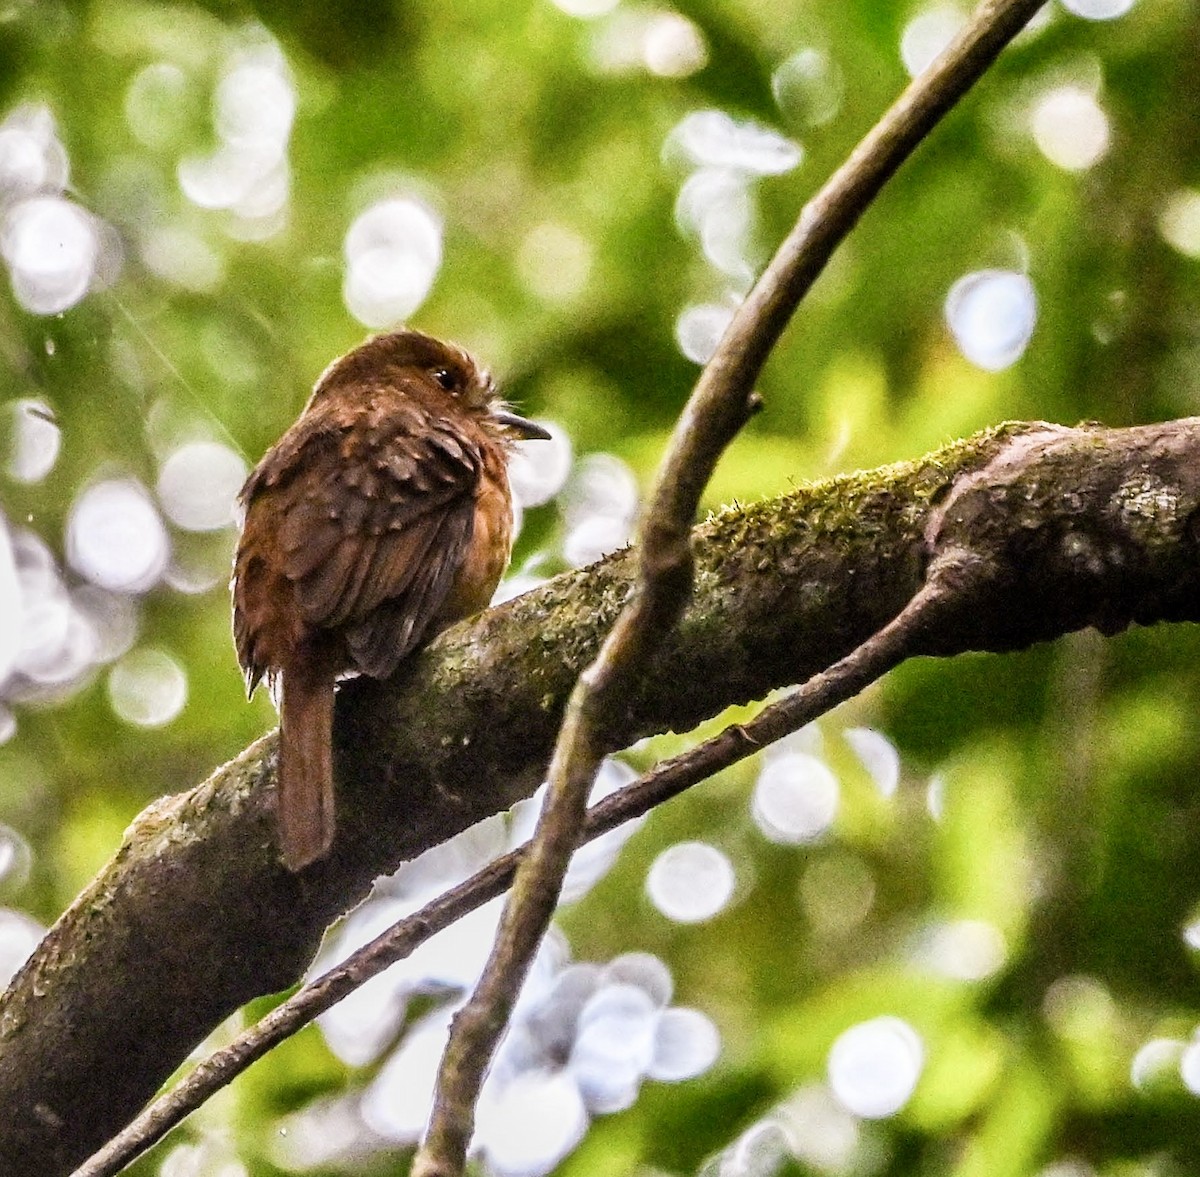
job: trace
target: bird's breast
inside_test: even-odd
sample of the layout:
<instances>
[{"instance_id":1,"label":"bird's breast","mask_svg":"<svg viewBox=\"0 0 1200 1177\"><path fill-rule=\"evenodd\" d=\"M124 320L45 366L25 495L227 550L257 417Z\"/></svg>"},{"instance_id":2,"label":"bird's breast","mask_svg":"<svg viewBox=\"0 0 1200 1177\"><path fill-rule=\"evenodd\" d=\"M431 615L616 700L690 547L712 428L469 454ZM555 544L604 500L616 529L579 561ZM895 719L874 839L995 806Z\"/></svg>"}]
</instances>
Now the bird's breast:
<instances>
[{"instance_id":1,"label":"bird's breast","mask_svg":"<svg viewBox=\"0 0 1200 1177\"><path fill-rule=\"evenodd\" d=\"M509 560L513 540L512 529L513 519L511 497L506 477L485 472L476 491L472 535L438 618L438 629L485 609L489 605Z\"/></svg>"}]
</instances>

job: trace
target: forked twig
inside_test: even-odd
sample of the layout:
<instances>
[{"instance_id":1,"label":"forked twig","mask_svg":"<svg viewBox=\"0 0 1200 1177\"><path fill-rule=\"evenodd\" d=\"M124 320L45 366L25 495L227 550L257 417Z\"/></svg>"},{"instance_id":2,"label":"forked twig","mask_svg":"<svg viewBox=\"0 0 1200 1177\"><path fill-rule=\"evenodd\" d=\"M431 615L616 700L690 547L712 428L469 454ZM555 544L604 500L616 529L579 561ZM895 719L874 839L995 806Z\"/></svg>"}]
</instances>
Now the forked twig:
<instances>
[{"instance_id":1,"label":"forked twig","mask_svg":"<svg viewBox=\"0 0 1200 1177\"><path fill-rule=\"evenodd\" d=\"M603 730L636 685L644 667L677 619L690 595L692 581L691 526L703 491L719 457L757 406L752 385L780 334L831 255L897 168L1036 12L1045 0L986 0L950 47L906 90L803 211L793 229L739 309L678 420L639 532L639 581L633 597L573 691L549 768L547 796L528 851L518 870L490 956L474 993L455 1019L439 1072L429 1130L412 1166L413 1177L459 1177L463 1173L480 1087L530 965L556 906L565 872L582 830L588 792L604 753Z\"/></svg>"}]
</instances>

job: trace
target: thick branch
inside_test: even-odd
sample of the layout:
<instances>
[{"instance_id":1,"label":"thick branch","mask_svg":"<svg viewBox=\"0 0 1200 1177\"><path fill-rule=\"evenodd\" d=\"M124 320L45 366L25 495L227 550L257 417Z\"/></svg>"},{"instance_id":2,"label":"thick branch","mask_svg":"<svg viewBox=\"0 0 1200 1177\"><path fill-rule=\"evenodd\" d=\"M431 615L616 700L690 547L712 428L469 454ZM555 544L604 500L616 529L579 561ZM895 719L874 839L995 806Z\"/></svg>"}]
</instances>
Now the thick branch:
<instances>
[{"instance_id":1,"label":"thick branch","mask_svg":"<svg viewBox=\"0 0 1200 1177\"><path fill-rule=\"evenodd\" d=\"M329 863L298 880L278 864L271 819L274 735L261 740L195 790L156 803L137 820L116 858L64 915L4 997L0 1023L0 1170L15 1177L64 1173L118 1130L210 1028L247 999L291 984L311 957L329 920L363 897L376 876L531 791L540 778L568 693L630 590L633 560L628 552L556 580L443 636L393 684L355 681L340 692L336 745L341 829ZM604 738L614 748L650 732L686 728L726 707L808 677L850 650L896 615L920 588L930 547L954 542L990 562L989 591L974 590L969 610L950 611L910 654L1010 649L1091 624L1111 633L1133 621L1200 620L1200 418L1127 430L1009 425L913 462L822 483L750 508L723 512L696 531L697 591L677 633L661 649L645 685Z\"/></svg>"},{"instance_id":2,"label":"thick branch","mask_svg":"<svg viewBox=\"0 0 1200 1177\"><path fill-rule=\"evenodd\" d=\"M629 785L606 797L587 811L578 843L587 842L648 811L657 805L819 717L893 668L945 608L957 608L964 595L985 584L991 569L956 546L933 557L925 585L896 618L836 664L764 708L745 724L731 724L718 734L659 764ZM532 851L532 842L504 854L395 924L315 980L308 983L229 1044L207 1056L185 1077L151 1103L136 1119L74 1173L75 1177L111 1177L159 1141L192 1112L264 1054L442 930L512 886L522 860Z\"/></svg>"}]
</instances>

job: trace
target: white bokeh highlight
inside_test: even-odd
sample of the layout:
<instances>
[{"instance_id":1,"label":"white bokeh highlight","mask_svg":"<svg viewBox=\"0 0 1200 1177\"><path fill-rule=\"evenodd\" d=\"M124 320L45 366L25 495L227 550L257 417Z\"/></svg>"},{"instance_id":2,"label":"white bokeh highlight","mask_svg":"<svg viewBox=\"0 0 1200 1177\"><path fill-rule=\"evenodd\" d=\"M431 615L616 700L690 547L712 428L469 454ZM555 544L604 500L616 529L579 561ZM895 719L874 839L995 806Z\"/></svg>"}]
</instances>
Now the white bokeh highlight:
<instances>
[{"instance_id":1,"label":"white bokeh highlight","mask_svg":"<svg viewBox=\"0 0 1200 1177\"><path fill-rule=\"evenodd\" d=\"M695 363L704 364L711 358L732 320L735 308L728 304L701 303L685 307L678 317L675 326L675 337L681 353Z\"/></svg>"},{"instance_id":2,"label":"white bokeh highlight","mask_svg":"<svg viewBox=\"0 0 1200 1177\"><path fill-rule=\"evenodd\" d=\"M1164 240L1175 249L1189 258L1200 258L1200 188L1184 188L1172 193L1165 201L1158 218L1159 230Z\"/></svg>"},{"instance_id":3,"label":"white bokeh highlight","mask_svg":"<svg viewBox=\"0 0 1200 1177\"><path fill-rule=\"evenodd\" d=\"M628 952L614 959L603 970L603 976L609 981L637 986L648 994L655 1008L661 1009L667 1006L674 994L674 982L669 968L662 959L648 952Z\"/></svg>"},{"instance_id":4,"label":"white bokeh highlight","mask_svg":"<svg viewBox=\"0 0 1200 1177\"><path fill-rule=\"evenodd\" d=\"M900 46L901 59L910 77L915 77L926 69L946 48L966 23L967 15L963 8L953 4L940 3L922 9L905 26L902 32Z\"/></svg>"},{"instance_id":5,"label":"white bokeh highlight","mask_svg":"<svg viewBox=\"0 0 1200 1177\"><path fill-rule=\"evenodd\" d=\"M651 865L646 881L646 892L654 906L667 918L680 923L700 923L715 917L727 906L735 893L736 875L731 860L721 851L705 842L691 841L676 844L660 853Z\"/></svg>"},{"instance_id":6,"label":"white bokeh highlight","mask_svg":"<svg viewBox=\"0 0 1200 1177\"><path fill-rule=\"evenodd\" d=\"M945 320L962 354L975 365L987 371L998 371L1010 366L1022 357L1031 339L1037 320L1037 301L1034 286L1027 275L1009 270L989 269L971 273L958 280L948 292L944 307Z\"/></svg>"},{"instance_id":7,"label":"white bokeh highlight","mask_svg":"<svg viewBox=\"0 0 1200 1177\"><path fill-rule=\"evenodd\" d=\"M837 1099L852 1113L865 1119L880 1119L894 1115L903 1108L910 1098L923 1071L924 1049L920 1037L907 1022L893 1016L883 1016L860 1023L843 1032L835 1041L829 1053L827 1069L830 1086Z\"/></svg>"},{"instance_id":8,"label":"white bokeh highlight","mask_svg":"<svg viewBox=\"0 0 1200 1177\"><path fill-rule=\"evenodd\" d=\"M179 662L164 651L152 648L143 648L131 652L120 659L111 669L108 680L108 692L111 705L116 715L133 726L152 728L164 726L177 717L186 703L188 687L186 673Z\"/></svg>"},{"instance_id":9,"label":"white bokeh highlight","mask_svg":"<svg viewBox=\"0 0 1200 1177\"><path fill-rule=\"evenodd\" d=\"M556 422L539 419L538 423L552 435L549 440L540 439L516 442L508 463L508 479L515 499L526 509L543 505L558 495L565 485L572 467L573 451L570 437L566 430Z\"/></svg>"},{"instance_id":10,"label":"white bokeh highlight","mask_svg":"<svg viewBox=\"0 0 1200 1177\"><path fill-rule=\"evenodd\" d=\"M496 899L431 938L408 957L350 995L320 1018L321 1028L336 1055L352 1065L359 1066L375 1061L390 1043L404 1019L411 995L428 993L430 986L468 991L475 983L491 946L502 903ZM400 918L410 914L488 862L526 840L536 819L536 803L532 800L517 805L509 815L490 818L411 861L381 885L380 893L349 916L326 946L313 972L317 973L342 960ZM564 888L564 900L579 896L611 866L629 834L624 826L580 849L573 860ZM537 956L520 1000L536 1005L559 976L566 949L561 937L552 927ZM636 954L620 960L619 979L636 983L665 1002L670 992L669 973L664 984L661 961L656 967ZM593 801L628 783L635 775L630 766L610 757L602 763L591 797Z\"/></svg>"},{"instance_id":11,"label":"white bokeh highlight","mask_svg":"<svg viewBox=\"0 0 1200 1177\"><path fill-rule=\"evenodd\" d=\"M481 1144L490 1171L500 1177L537 1177L548 1172L582 1140L589 1123L588 1111L577 1084L566 1072L528 1071L502 1087L494 1086L480 1099L476 1119L476 1141Z\"/></svg>"},{"instance_id":12,"label":"white bokeh highlight","mask_svg":"<svg viewBox=\"0 0 1200 1177\"><path fill-rule=\"evenodd\" d=\"M624 6L598 24L589 40L589 61L597 72L610 74L647 73L654 77L671 78L687 77L704 67L708 60L708 47L702 30L689 18L674 10Z\"/></svg>"},{"instance_id":13,"label":"white bokeh highlight","mask_svg":"<svg viewBox=\"0 0 1200 1177\"><path fill-rule=\"evenodd\" d=\"M47 106L32 103L18 106L0 123L0 202L24 198L40 192L61 191L67 183L69 172L68 156L58 137L54 117Z\"/></svg>"},{"instance_id":14,"label":"white bokeh highlight","mask_svg":"<svg viewBox=\"0 0 1200 1177\"><path fill-rule=\"evenodd\" d=\"M406 1143L415 1143L423 1131L431 1109L438 1065L448 1037L450 1009L423 1019L408 1032L398 1049L391 1055L367 1090L360 1105L366 1125L385 1138Z\"/></svg>"},{"instance_id":15,"label":"white bokeh highlight","mask_svg":"<svg viewBox=\"0 0 1200 1177\"><path fill-rule=\"evenodd\" d=\"M770 841L782 844L801 844L815 842L826 834L836 818L840 799L840 788L837 778L823 760L803 752L786 751L766 758L752 794L751 814L756 826Z\"/></svg>"},{"instance_id":16,"label":"white bokeh highlight","mask_svg":"<svg viewBox=\"0 0 1200 1177\"><path fill-rule=\"evenodd\" d=\"M1130 1081L1133 1087L1140 1091L1148 1091L1167 1080L1178 1079L1181 1074L1181 1065L1187 1045L1182 1040L1158 1037L1147 1041L1135 1052L1130 1065Z\"/></svg>"},{"instance_id":17,"label":"white bokeh highlight","mask_svg":"<svg viewBox=\"0 0 1200 1177\"><path fill-rule=\"evenodd\" d=\"M31 918L20 912L0 907L0 991L2 991L31 954L47 930Z\"/></svg>"},{"instance_id":18,"label":"white bokeh highlight","mask_svg":"<svg viewBox=\"0 0 1200 1177\"><path fill-rule=\"evenodd\" d=\"M24 597L8 528L2 516L0 516L0 683L4 682L16 667L25 639Z\"/></svg>"},{"instance_id":19,"label":"white bokeh highlight","mask_svg":"<svg viewBox=\"0 0 1200 1177\"><path fill-rule=\"evenodd\" d=\"M698 167L730 170L753 176L780 175L794 169L804 159L801 146L772 128L750 120L738 120L722 110L710 109L693 112L686 116L671 133L668 140L668 152L678 149L690 163Z\"/></svg>"},{"instance_id":20,"label":"white bokeh highlight","mask_svg":"<svg viewBox=\"0 0 1200 1177\"><path fill-rule=\"evenodd\" d=\"M757 266L752 247L757 212L754 186L765 177L781 175L796 168L805 156L801 145L777 130L752 120L737 119L721 109L704 109L687 114L668 135L664 147L665 160L682 164L688 169L676 201L675 216L680 232L698 241L703 259L723 277L734 303L748 290ZM691 359L711 355L701 324L703 312L688 308L677 323L676 336L682 351Z\"/></svg>"},{"instance_id":21,"label":"white bokeh highlight","mask_svg":"<svg viewBox=\"0 0 1200 1177\"><path fill-rule=\"evenodd\" d=\"M862 1130L859 1120L836 1099L825 1084L812 1083L803 1087L777 1110L776 1118L785 1128L796 1158L823 1173L836 1174L849 1172L860 1149Z\"/></svg>"},{"instance_id":22,"label":"white bokeh highlight","mask_svg":"<svg viewBox=\"0 0 1200 1177\"><path fill-rule=\"evenodd\" d=\"M97 662L106 663L116 660L131 649L138 634L140 622L138 609L135 599L123 593L107 591L91 584L84 584L73 588L69 595L69 605L85 622L94 640L94 654Z\"/></svg>"},{"instance_id":23,"label":"white bokeh highlight","mask_svg":"<svg viewBox=\"0 0 1200 1177\"><path fill-rule=\"evenodd\" d=\"M1030 118L1030 126L1034 141L1044 156L1051 162L1067 171L1083 171L1097 163L1108 151L1111 135L1108 118L1094 94L1077 84L1064 84L1048 90L1035 102Z\"/></svg>"},{"instance_id":24,"label":"white bokeh highlight","mask_svg":"<svg viewBox=\"0 0 1200 1177\"><path fill-rule=\"evenodd\" d=\"M780 1172L788 1156L793 1150L785 1127L771 1117L755 1122L741 1133L737 1139L717 1156L711 1158L699 1169L697 1177L773 1177Z\"/></svg>"},{"instance_id":25,"label":"white bokeh highlight","mask_svg":"<svg viewBox=\"0 0 1200 1177\"><path fill-rule=\"evenodd\" d=\"M0 251L9 268L14 295L26 310L43 315L57 314L72 307L84 297L96 271L100 250L100 236L97 222L88 212L72 202L57 195L43 195L30 198L15 205L5 214L0 234Z\"/></svg>"},{"instance_id":26,"label":"white bokeh highlight","mask_svg":"<svg viewBox=\"0 0 1200 1177\"><path fill-rule=\"evenodd\" d=\"M32 849L26 839L15 829L0 822L0 893L9 894L19 891L28 881L33 861ZM4 982L0 978L0 991Z\"/></svg>"},{"instance_id":27,"label":"white bokeh highlight","mask_svg":"<svg viewBox=\"0 0 1200 1177\"><path fill-rule=\"evenodd\" d=\"M601 1113L613 1113L633 1106L642 1077L654 1059L657 1006L652 996L639 986L627 983L618 983L598 988L580 1010L569 1065L572 1076L588 1106Z\"/></svg>"},{"instance_id":28,"label":"white bokeh highlight","mask_svg":"<svg viewBox=\"0 0 1200 1177\"><path fill-rule=\"evenodd\" d=\"M47 106L30 103L17 106L0 123L0 255L6 263L14 296L24 309L38 315L60 314L75 305L92 289L111 282L122 261L119 240L111 228L66 196L70 162L57 133L54 117Z\"/></svg>"},{"instance_id":29,"label":"white bokeh highlight","mask_svg":"<svg viewBox=\"0 0 1200 1177\"><path fill-rule=\"evenodd\" d=\"M561 888L560 903L571 903L585 895L610 869L623 847L646 820L644 816L625 823L581 845L573 855ZM626 762L610 757L602 761L588 799L589 807L634 781L638 775ZM514 845L531 839L546 795L546 785L542 784L531 797L515 804L510 812L509 840Z\"/></svg>"},{"instance_id":30,"label":"white bokeh highlight","mask_svg":"<svg viewBox=\"0 0 1200 1177\"><path fill-rule=\"evenodd\" d=\"M933 773L926 784L926 810L934 821L939 822L944 818L948 784L945 775L941 773Z\"/></svg>"},{"instance_id":31,"label":"white bokeh highlight","mask_svg":"<svg viewBox=\"0 0 1200 1177\"><path fill-rule=\"evenodd\" d=\"M1200 1039L1194 1035L1192 1039L1181 1052L1178 1059L1179 1076L1187 1090L1193 1095L1200 1096Z\"/></svg>"},{"instance_id":32,"label":"white bokeh highlight","mask_svg":"<svg viewBox=\"0 0 1200 1177\"><path fill-rule=\"evenodd\" d=\"M10 402L6 407L9 420L9 449L6 465L6 474L16 481L27 484L39 482L52 470L61 449L61 431L48 405L38 399L25 398Z\"/></svg>"},{"instance_id":33,"label":"white bokeh highlight","mask_svg":"<svg viewBox=\"0 0 1200 1177\"><path fill-rule=\"evenodd\" d=\"M856 727L844 730L843 737L883 797L892 797L899 786L901 768L899 752L888 737L873 728Z\"/></svg>"},{"instance_id":34,"label":"white bokeh highlight","mask_svg":"<svg viewBox=\"0 0 1200 1177\"><path fill-rule=\"evenodd\" d=\"M374 328L392 327L412 314L426 299L441 266L443 230L440 217L422 200L408 195L380 200L362 212L351 225L344 241L345 275L342 294L348 309L363 325Z\"/></svg>"},{"instance_id":35,"label":"white bokeh highlight","mask_svg":"<svg viewBox=\"0 0 1200 1177\"><path fill-rule=\"evenodd\" d=\"M585 962L567 964L540 954L524 987L480 1096L472 1153L483 1157L489 1172L537 1177L552 1170L581 1140L592 1117L631 1106L645 1080L680 1081L702 1074L717 1061L721 1037L710 1019L696 1010L668 1006L673 984L665 963L648 953L630 953L604 965ZM367 1088L360 1107L367 1125L384 1138L407 1144L415 1141L424 1129L431 1107L436 1069L448 1035L452 1004L421 1017L408 1031ZM399 1023L392 1021L384 1040L393 1038Z\"/></svg>"},{"instance_id":36,"label":"white bokeh highlight","mask_svg":"<svg viewBox=\"0 0 1200 1177\"><path fill-rule=\"evenodd\" d=\"M576 464L561 494L560 505L566 526L563 548L563 556L572 566L582 566L593 562L626 545L631 540L640 500L640 494L636 476L628 464L610 453L593 453L585 456Z\"/></svg>"},{"instance_id":37,"label":"white bokeh highlight","mask_svg":"<svg viewBox=\"0 0 1200 1177\"><path fill-rule=\"evenodd\" d=\"M657 1020L654 1048L647 1073L650 1078L662 1081L675 1082L686 1080L704 1073L715 1064L721 1049L720 1034L715 1024L701 1011L685 1008L666 1009Z\"/></svg>"},{"instance_id":38,"label":"white bokeh highlight","mask_svg":"<svg viewBox=\"0 0 1200 1177\"><path fill-rule=\"evenodd\" d=\"M213 95L213 124L219 140L213 152L183 157L177 168L177 178L184 195L201 209L230 211L244 223L239 230L229 226L235 235L266 236L281 227L290 189L290 173L287 155L297 99L287 62L278 44L258 28L228 56Z\"/></svg>"},{"instance_id":39,"label":"white bokeh highlight","mask_svg":"<svg viewBox=\"0 0 1200 1177\"><path fill-rule=\"evenodd\" d=\"M826 50L815 47L807 47L795 53L779 65L772 75L771 82L772 93L781 111L785 116L810 127L821 127L832 121L842 109L845 97L845 79L840 67Z\"/></svg>"},{"instance_id":40,"label":"white bokeh highlight","mask_svg":"<svg viewBox=\"0 0 1200 1177\"><path fill-rule=\"evenodd\" d=\"M1128 13L1133 7L1137 0L1062 0L1063 7L1072 13L1085 19L1098 21L1116 19Z\"/></svg>"},{"instance_id":41,"label":"white bokeh highlight","mask_svg":"<svg viewBox=\"0 0 1200 1177\"><path fill-rule=\"evenodd\" d=\"M620 852L647 819L643 816L627 822L579 847L574 854L563 883L560 902L565 903L573 902L584 896L611 868ZM601 764L588 799L589 806L593 806L606 797L631 784L639 776L632 767L619 759L607 758ZM526 836L531 837L534 829L530 825Z\"/></svg>"},{"instance_id":42,"label":"white bokeh highlight","mask_svg":"<svg viewBox=\"0 0 1200 1177\"><path fill-rule=\"evenodd\" d=\"M927 968L951 979L969 982L982 981L995 974L1004 966L1008 953L1004 936L996 926L988 921L972 919L960 919L935 924L921 937L915 955Z\"/></svg>"},{"instance_id":43,"label":"white bokeh highlight","mask_svg":"<svg viewBox=\"0 0 1200 1177\"><path fill-rule=\"evenodd\" d=\"M235 499L247 475L246 462L227 446L213 441L196 441L187 443L174 450L161 465L156 487L157 495L167 517L181 529L198 532L218 530L233 524Z\"/></svg>"},{"instance_id":44,"label":"white bokeh highlight","mask_svg":"<svg viewBox=\"0 0 1200 1177\"><path fill-rule=\"evenodd\" d=\"M144 487L134 479L108 479L95 484L83 491L73 506L67 524L67 556L76 571L99 587L122 592L144 592L157 583L167 565L170 547L165 527Z\"/></svg>"},{"instance_id":45,"label":"white bokeh highlight","mask_svg":"<svg viewBox=\"0 0 1200 1177\"><path fill-rule=\"evenodd\" d=\"M703 68L708 62L708 49L703 35L697 25L680 13L673 11L661 11L648 14L641 39L642 56L646 69L653 75L668 78L687 77Z\"/></svg>"},{"instance_id":46,"label":"white bokeh highlight","mask_svg":"<svg viewBox=\"0 0 1200 1177\"><path fill-rule=\"evenodd\" d=\"M17 585L15 593L16 607L11 615L18 644L16 660L9 666L36 685L57 685L83 668L83 659L77 648L79 635L68 596L53 555L46 544L32 532L16 531L9 534L10 551L16 571ZM13 591L10 582L4 589L6 597Z\"/></svg>"},{"instance_id":47,"label":"white bokeh highlight","mask_svg":"<svg viewBox=\"0 0 1200 1177\"><path fill-rule=\"evenodd\" d=\"M1194 919L1185 924L1181 932L1182 937L1186 945L1194 951L1200 952L1200 919Z\"/></svg>"},{"instance_id":48,"label":"white bokeh highlight","mask_svg":"<svg viewBox=\"0 0 1200 1177\"><path fill-rule=\"evenodd\" d=\"M723 273L738 279L744 278L749 268L747 250L755 216L755 201L744 174L731 168L705 167L694 172L683 182L675 207L675 218L682 232L697 237L706 260Z\"/></svg>"}]
</instances>

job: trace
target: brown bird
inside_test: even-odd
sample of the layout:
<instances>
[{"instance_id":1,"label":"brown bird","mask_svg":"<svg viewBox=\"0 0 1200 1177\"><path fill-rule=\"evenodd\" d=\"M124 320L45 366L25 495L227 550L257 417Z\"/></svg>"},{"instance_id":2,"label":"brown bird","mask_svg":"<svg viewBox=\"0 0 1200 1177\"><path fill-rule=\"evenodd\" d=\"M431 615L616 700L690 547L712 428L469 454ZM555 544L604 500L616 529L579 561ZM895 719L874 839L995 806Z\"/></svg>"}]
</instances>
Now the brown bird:
<instances>
[{"instance_id":1,"label":"brown bird","mask_svg":"<svg viewBox=\"0 0 1200 1177\"><path fill-rule=\"evenodd\" d=\"M451 623L487 607L510 556L513 518L506 464L516 438L549 438L546 430L505 409L488 374L462 348L407 330L377 336L335 361L322 375L300 417L253 470L239 495L245 515L232 581L235 644L250 694L264 677L278 685L281 719L277 812L284 863L295 872L327 854L334 831L331 743L335 679L350 670L381 679L393 673L404 658Z\"/></svg>"}]
</instances>

